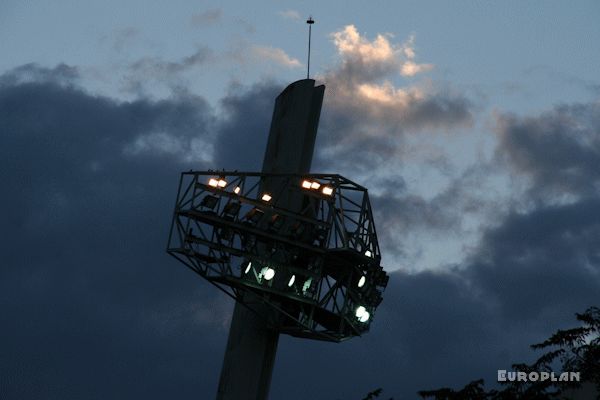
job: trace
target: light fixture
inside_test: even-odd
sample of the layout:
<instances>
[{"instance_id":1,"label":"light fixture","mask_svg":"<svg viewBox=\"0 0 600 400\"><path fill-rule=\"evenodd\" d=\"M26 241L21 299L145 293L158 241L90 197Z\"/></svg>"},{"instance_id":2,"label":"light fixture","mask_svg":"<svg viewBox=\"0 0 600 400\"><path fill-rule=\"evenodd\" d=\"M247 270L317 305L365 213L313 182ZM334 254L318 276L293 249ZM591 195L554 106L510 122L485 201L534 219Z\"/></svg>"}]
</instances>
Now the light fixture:
<instances>
[{"instance_id":1,"label":"light fixture","mask_svg":"<svg viewBox=\"0 0 600 400\"><path fill-rule=\"evenodd\" d=\"M242 189L238 186L236 186L234 190L235 195L236 194L239 194L241 190Z\"/></svg>"},{"instance_id":2,"label":"light fixture","mask_svg":"<svg viewBox=\"0 0 600 400\"><path fill-rule=\"evenodd\" d=\"M227 183L225 180L221 179L219 179L217 183L219 187L223 188L224 187L228 184Z\"/></svg>"},{"instance_id":3,"label":"light fixture","mask_svg":"<svg viewBox=\"0 0 600 400\"><path fill-rule=\"evenodd\" d=\"M370 250L366 250L364 254L364 255L368 257L372 257L372 252Z\"/></svg>"},{"instance_id":4,"label":"light fixture","mask_svg":"<svg viewBox=\"0 0 600 400\"><path fill-rule=\"evenodd\" d=\"M220 182L216 179L212 178L209 181L209 186L213 187L217 187L219 183Z\"/></svg>"},{"instance_id":5,"label":"light fixture","mask_svg":"<svg viewBox=\"0 0 600 400\"><path fill-rule=\"evenodd\" d=\"M303 180L302 185L303 188L310 189L311 187L312 182L311 184L311 182L307 180Z\"/></svg>"},{"instance_id":6,"label":"light fixture","mask_svg":"<svg viewBox=\"0 0 600 400\"><path fill-rule=\"evenodd\" d=\"M320 184L320 183L315 181L311 183L311 188L314 189L319 189L321 185Z\"/></svg>"},{"instance_id":7,"label":"light fixture","mask_svg":"<svg viewBox=\"0 0 600 400\"><path fill-rule=\"evenodd\" d=\"M272 199L272 196L270 194L266 193L264 193L261 198L263 201L268 202Z\"/></svg>"},{"instance_id":8,"label":"light fixture","mask_svg":"<svg viewBox=\"0 0 600 400\"><path fill-rule=\"evenodd\" d=\"M324 188L323 186L322 193L329 196L331 196L333 193L333 188L326 186Z\"/></svg>"},{"instance_id":9,"label":"light fixture","mask_svg":"<svg viewBox=\"0 0 600 400\"><path fill-rule=\"evenodd\" d=\"M269 226L270 224L270 229L276 232L280 230L284 224L285 220L286 219L282 216L278 214L273 214L270 221Z\"/></svg>"},{"instance_id":10,"label":"light fixture","mask_svg":"<svg viewBox=\"0 0 600 400\"><path fill-rule=\"evenodd\" d=\"M248 262L248 264L244 272L246 274L250 271L252 264L251 262Z\"/></svg>"},{"instance_id":11,"label":"light fixture","mask_svg":"<svg viewBox=\"0 0 600 400\"><path fill-rule=\"evenodd\" d=\"M264 213L263 211L255 207L255 208L251 209L244 217L246 220L255 225L259 222L262 217L263 217Z\"/></svg>"},{"instance_id":12,"label":"light fixture","mask_svg":"<svg viewBox=\"0 0 600 400\"><path fill-rule=\"evenodd\" d=\"M374 282L376 286L384 287L384 289L387 285L389 280L389 275L387 275L381 266L378 266L374 272L373 274L374 278Z\"/></svg>"},{"instance_id":13,"label":"light fixture","mask_svg":"<svg viewBox=\"0 0 600 400\"><path fill-rule=\"evenodd\" d=\"M363 287L366 281L366 278L363 274L359 280L357 285L359 288Z\"/></svg>"},{"instance_id":14,"label":"light fixture","mask_svg":"<svg viewBox=\"0 0 600 400\"><path fill-rule=\"evenodd\" d=\"M302 288L302 292L305 293L309 290L312 284L312 278L308 278L304 283Z\"/></svg>"},{"instance_id":15,"label":"light fixture","mask_svg":"<svg viewBox=\"0 0 600 400\"><path fill-rule=\"evenodd\" d=\"M360 322L364 323L368 321L370 317L370 313L367 311L365 311L359 319Z\"/></svg>"},{"instance_id":16,"label":"light fixture","mask_svg":"<svg viewBox=\"0 0 600 400\"><path fill-rule=\"evenodd\" d=\"M269 281L270 280L274 277L275 273L275 270L271 268L267 267L265 267L261 272L261 273L265 280Z\"/></svg>"},{"instance_id":17,"label":"light fixture","mask_svg":"<svg viewBox=\"0 0 600 400\"><path fill-rule=\"evenodd\" d=\"M361 322L363 322L363 323L368 321L370 317L370 313L368 312L364 306L360 306L356 309L355 314L356 318Z\"/></svg>"},{"instance_id":18,"label":"light fixture","mask_svg":"<svg viewBox=\"0 0 600 400\"><path fill-rule=\"evenodd\" d=\"M224 207L223 212L226 216L231 217L236 217L239 212L241 208L241 204L239 202L235 201L231 201Z\"/></svg>"},{"instance_id":19,"label":"light fixture","mask_svg":"<svg viewBox=\"0 0 600 400\"><path fill-rule=\"evenodd\" d=\"M288 287L290 287L294 284L295 280L295 275L292 275L288 283Z\"/></svg>"},{"instance_id":20,"label":"light fixture","mask_svg":"<svg viewBox=\"0 0 600 400\"><path fill-rule=\"evenodd\" d=\"M205 207L210 209L214 209L218 202L218 198L212 195L209 194L204 197L200 203L200 206Z\"/></svg>"}]
</instances>

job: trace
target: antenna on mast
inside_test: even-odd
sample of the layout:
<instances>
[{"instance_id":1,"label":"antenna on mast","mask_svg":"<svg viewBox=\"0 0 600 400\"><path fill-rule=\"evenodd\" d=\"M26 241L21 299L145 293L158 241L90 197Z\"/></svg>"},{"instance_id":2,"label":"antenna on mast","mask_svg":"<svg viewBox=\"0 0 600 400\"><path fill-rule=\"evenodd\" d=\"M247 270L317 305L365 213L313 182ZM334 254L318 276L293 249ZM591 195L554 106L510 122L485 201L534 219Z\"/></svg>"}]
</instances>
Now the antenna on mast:
<instances>
[{"instance_id":1,"label":"antenna on mast","mask_svg":"<svg viewBox=\"0 0 600 400\"><path fill-rule=\"evenodd\" d=\"M311 39L311 33L312 23L313 25L315 21L312 18L312 16L309 16L309 18L306 22L309 26L309 31L308 50L308 54L307 73L307 79L309 79L310 67L310 59Z\"/></svg>"}]
</instances>

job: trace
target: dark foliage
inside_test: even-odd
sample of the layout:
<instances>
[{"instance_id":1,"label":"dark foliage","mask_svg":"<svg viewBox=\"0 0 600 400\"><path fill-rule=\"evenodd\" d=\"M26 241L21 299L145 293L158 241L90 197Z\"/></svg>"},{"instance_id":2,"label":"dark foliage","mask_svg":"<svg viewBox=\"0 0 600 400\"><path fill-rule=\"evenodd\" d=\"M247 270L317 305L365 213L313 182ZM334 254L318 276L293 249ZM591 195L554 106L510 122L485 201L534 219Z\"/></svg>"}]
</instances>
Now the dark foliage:
<instances>
[{"instance_id":1,"label":"dark foliage","mask_svg":"<svg viewBox=\"0 0 600 400\"><path fill-rule=\"evenodd\" d=\"M547 351L531 365L523 364L516 364L512 365L513 370L527 373L532 372L557 372L557 365L562 372L580 372L581 382L558 382L550 380L524 381L517 380L502 382L502 389L485 390L483 379L472 381L461 389L442 388L434 390L426 390L417 392L423 399L446 400L501 400L524 399L529 400L566 399L569 391L579 388L582 382L592 382L596 388L597 398L600 399L600 309L596 307L591 307L581 314L575 314L582 326L566 330L559 330L543 342L530 346L536 350Z\"/></svg>"},{"instance_id":2,"label":"dark foliage","mask_svg":"<svg viewBox=\"0 0 600 400\"><path fill-rule=\"evenodd\" d=\"M383 389L379 388L376 389L368 393L362 400L372 400L378 398L383 393ZM388 400L393 400L393 398L391 398Z\"/></svg>"}]
</instances>

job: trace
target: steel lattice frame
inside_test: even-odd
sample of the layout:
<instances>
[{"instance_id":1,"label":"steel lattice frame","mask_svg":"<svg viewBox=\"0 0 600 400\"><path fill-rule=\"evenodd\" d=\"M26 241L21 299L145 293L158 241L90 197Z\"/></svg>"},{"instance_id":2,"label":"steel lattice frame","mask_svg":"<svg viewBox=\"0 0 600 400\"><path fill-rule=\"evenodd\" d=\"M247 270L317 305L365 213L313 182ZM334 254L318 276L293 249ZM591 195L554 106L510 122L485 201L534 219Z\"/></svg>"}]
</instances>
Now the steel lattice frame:
<instances>
[{"instance_id":1,"label":"steel lattice frame","mask_svg":"<svg viewBox=\"0 0 600 400\"><path fill-rule=\"evenodd\" d=\"M278 317L275 328L291 335L323 340L340 341L366 332L389 279L380 265L380 252L368 195L365 188L339 175L325 174L292 175L217 171L191 171L182 173L172 222L167 251L194 271L239 301L253 307L244 300L244 294L250 292L277 311ZM363 323L357 316L357 307L363 307L369 317Z\"/></svg>"}]
</instances>

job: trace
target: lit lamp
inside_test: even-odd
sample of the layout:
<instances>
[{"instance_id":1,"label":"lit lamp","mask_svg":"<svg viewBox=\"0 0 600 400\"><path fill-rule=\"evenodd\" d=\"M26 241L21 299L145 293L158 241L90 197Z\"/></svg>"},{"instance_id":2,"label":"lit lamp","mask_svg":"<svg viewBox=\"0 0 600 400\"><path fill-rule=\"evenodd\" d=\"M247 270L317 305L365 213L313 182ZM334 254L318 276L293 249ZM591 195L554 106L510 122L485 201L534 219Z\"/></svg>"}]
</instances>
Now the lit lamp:
<instances>
[{"instance_id":1,"label":"lit lamp","mask_svg":"<svg viewBox=\"0 0 600 400\"><path fill-rule=\"evenodd\" d=\"M364 306L360 306L356 309L355 314L356 318L361 322L364 323L368 321L370 317L370 313L368 312Z\"/></svg>"},{"instance_id":2,"label":"lit lamp","mask_svg":"<svg viewBox=\"0 0 600 400\"><path fill-rule=\"evenodd\" d=\"M272 196L270 194L266 193L264 193L261 198L263 201L268 202L272 199Z\"/></svg>"},{"instance_id":3,"label":"lit lamp","mask_svg":"<svg viewBox=\"0 0 600 400\"><path fill-rule=\"evenodd\" d=\"M275 270L269 267L265 267L261 270L261 274L263 278L267 281L272 280L275 274Z\"/></svg>"}]
</instances>

